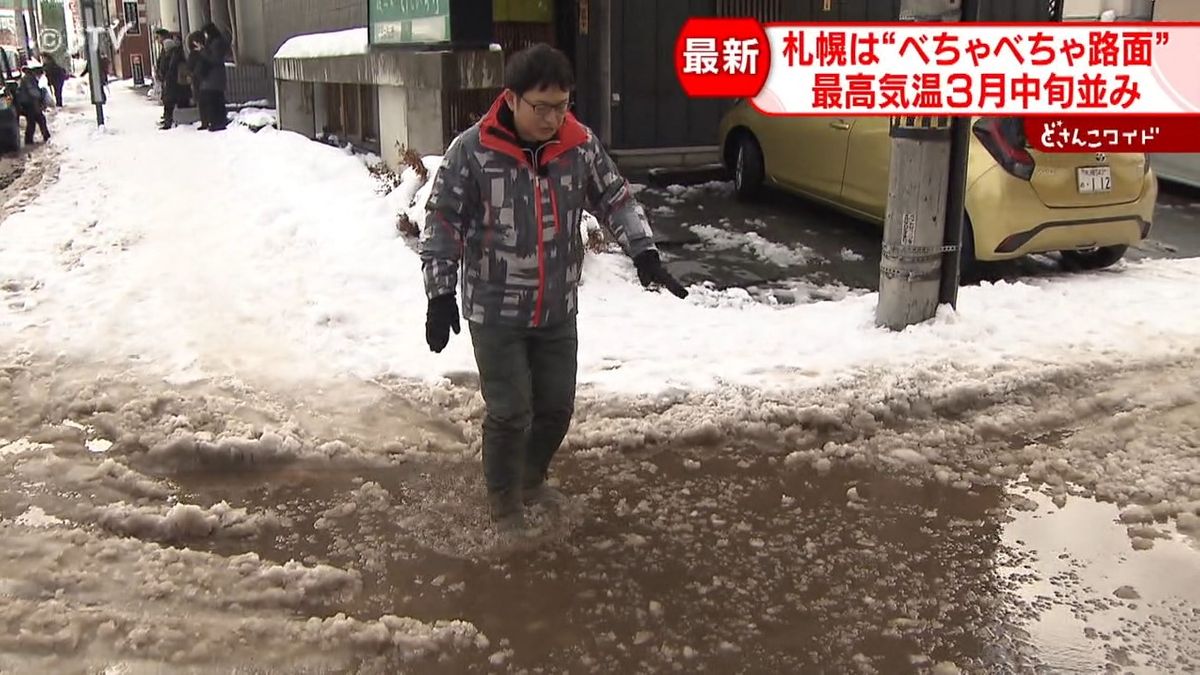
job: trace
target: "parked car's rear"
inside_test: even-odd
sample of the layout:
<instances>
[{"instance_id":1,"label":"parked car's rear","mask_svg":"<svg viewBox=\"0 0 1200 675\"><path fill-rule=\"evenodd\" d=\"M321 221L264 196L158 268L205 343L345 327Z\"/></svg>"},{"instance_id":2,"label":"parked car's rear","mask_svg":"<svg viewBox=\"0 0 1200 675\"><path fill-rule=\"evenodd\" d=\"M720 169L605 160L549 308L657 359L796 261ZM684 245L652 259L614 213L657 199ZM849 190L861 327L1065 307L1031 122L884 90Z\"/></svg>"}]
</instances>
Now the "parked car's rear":
<instances>
[{"instance_id":1,"label":"parked car's rear","mask_svg":"<svg viewBox=\"0 0 1200 675\"><path fill-rule=\"evenodd\" d=\"M986 117L973 120L966 195L968 237L964 242L964 259L988 261L1010 259L1033 253L1062 251L1064 258L1082 268L1096 268L1114 264L1130 246L1148 236L1157 194L1157 180L1143 153L1043 153L1029 147L1019 117ZM724 116L720 129L722 155L735 180L736 191L744 198L752 198L762 184L769 184L831 205L851 214L881 224L886 212L891 146L888 117L825 118L764 116L747 101L741 101Z\"/></svg>"},{"instance_id":2,"label":"parked car's rear","mask_svg":"<svg viewBox=\"0 0 1200 675\"><path fill-rule=\"evenodd\" d=\"M1064 257L1086 268L1107 267L1121 258L1128 247L1149 235L1158 185L1144 153L1045 153L1028 146L1020 118L981 118L973 123L974 137L993 159L993 166L984 170L967 191L967 210L974 228L976 258L983 260L1009 259L1032 253L1062 250Z\"/></svg>"}]
</instances>

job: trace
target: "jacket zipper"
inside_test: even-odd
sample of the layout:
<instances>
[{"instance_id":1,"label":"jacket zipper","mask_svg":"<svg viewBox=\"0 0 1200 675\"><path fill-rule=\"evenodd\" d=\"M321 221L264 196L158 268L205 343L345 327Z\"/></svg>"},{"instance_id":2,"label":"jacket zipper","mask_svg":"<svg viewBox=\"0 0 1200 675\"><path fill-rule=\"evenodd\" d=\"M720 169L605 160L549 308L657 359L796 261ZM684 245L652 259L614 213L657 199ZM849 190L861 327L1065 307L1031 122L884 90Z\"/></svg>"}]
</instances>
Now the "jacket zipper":
<instances>
[{"instance_id":1,"label":"jacket zipper","mask_svg":"<svg viewBox=\"0 0 1200 675\"><path fill-rule=\"evenodd\" d=\"M538 327L541 323L541 317L544 303L545 283L544 238L543 208L540 178L538 174L539 158L541 150L550 145L558 143L555 139L533 150L527 150L530 160L530 174L533 184L535 207L538 265L538 285L532 327ZM555 226L558 226L556 207L552 206L554 212ZM555 197L552 186L550 186L551 201L555 201Z\"/></svg>"},{"instance_id":2,"label":"jacket zipper","mask_svg":"<svg viewBox=\"0 0 1200 675\"><path fill-rule=\"evenodd\" d=\"M538 285L533 326L536 327L540 325L543 305L545 278L544 251L543 217L540 182L535 170L531 174L534 184L534 197L536 205L536 228L538 263Z\"/></svg>"},{"instance_id":3,"label":"jacket zipper","mask_svg":"<svg viewBox=\"0 0 1200 675\"><path fill-rule=\"evenodd\" d=\"M531 322L533 327L538 327L541 323L541 318L544 301L545 269L544 259L543 222L543 216L540 181L537 171L539 156L541 148L527 150L530 161L530 176L533 183L533 192L535 204L535 231L538 261L538 284L537 288L534 315Z\"/></svg>"}]
</instances>

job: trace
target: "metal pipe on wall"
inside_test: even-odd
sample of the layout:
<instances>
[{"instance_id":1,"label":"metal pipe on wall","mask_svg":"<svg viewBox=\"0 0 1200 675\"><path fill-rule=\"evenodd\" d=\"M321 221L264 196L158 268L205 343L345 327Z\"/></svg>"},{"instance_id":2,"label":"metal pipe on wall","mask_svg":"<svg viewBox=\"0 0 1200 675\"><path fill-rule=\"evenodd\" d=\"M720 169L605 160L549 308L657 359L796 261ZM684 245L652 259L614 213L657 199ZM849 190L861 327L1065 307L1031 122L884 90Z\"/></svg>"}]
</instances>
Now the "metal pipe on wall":
<instances>
[{"instance_id":1,"label":"metal pipe on wall","mask_svg":"<svg viewBox=\"0 0 1200 675\"><path fill-rule=\"evenodd\" d=\"M209 20L209 0L187 0L187 14L190 31L195 31L201 29Z\"/></svg>"},{"instance_id":2,"label":"metal pipe on wall","mask_svg":"<svg viewBox=\"0 0 1200 675\"><path fill-rule=\"evenodd\" d=\"M232 31L232 23L229 8L228 0L209 0L209 18L226 36L231 35Z\"/></svg>"},{"instance_id":3,"label":"metal pipe on wall","mask_svg":"<svg viewBox=\"0 0 1200 675\"><path fill-rule=\"evenodd\" d=\"M158 0L159 7L161 27L167 30L177 32L181 30L177 0Z\"/></svg>"},{"instance_id":4,"label":"metal pipe on wall","mask_svg":"<svg viewBox=\"0 0 1200 675\"><path fill-rule=\"evenodd\" d=\"M613 103L612 96L612 36L611 26L612 12L612 0L596 0L595 5L595 29L593 33L599 44L598 72L597 77L600 92L599 119L600 140L605 146L612 147L612 126Z\"/></svg>"}]
</instances>

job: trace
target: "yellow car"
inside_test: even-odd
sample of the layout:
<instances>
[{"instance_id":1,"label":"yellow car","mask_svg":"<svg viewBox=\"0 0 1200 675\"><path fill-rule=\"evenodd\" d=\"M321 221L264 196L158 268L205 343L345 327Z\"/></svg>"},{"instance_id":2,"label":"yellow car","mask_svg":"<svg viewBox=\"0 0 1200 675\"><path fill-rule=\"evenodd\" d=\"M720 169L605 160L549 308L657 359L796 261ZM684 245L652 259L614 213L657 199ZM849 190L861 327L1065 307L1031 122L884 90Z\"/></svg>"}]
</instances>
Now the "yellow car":
<instances>
[{"instance_id":1,"label":"yellow car","mask_svg":"<svg viewBox=\"0 0 1200 675\"><path fill-rule=\"evenodd\" d=\"M1149 236L1158 189L1157 180L1144 153L1043 153L1027 147L1020 119L1009 116L974 119L969 155L963 256L964 268L972 262L1008 260L1029 254L1061 251L1065 261L1081 269L1100 269L1118 262L1129 247ZM816 200L868 221L883 224L887 203L891 143L888 117L772 117L757 112L747 100L741 100L723 117L719 133L724 163L733 175L738 197L751 199L767 184Z\"/></svg>"}]
</instances>

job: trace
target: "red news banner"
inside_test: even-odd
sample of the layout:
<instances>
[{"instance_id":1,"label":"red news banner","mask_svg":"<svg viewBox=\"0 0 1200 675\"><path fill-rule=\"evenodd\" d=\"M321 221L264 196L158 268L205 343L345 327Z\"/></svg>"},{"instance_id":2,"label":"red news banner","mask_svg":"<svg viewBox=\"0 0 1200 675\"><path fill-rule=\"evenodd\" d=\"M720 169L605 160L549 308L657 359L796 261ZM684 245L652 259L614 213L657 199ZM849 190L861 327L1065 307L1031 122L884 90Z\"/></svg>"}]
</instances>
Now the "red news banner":
<instances>
[{"instance_id":1,"label":"red news banner","mask_svg":"<svg viewBox=\"0 0 1200 675\"><path fill-rule=\"evenodd\" d=\"M1044 151L1200 152L1200 71L1193 62L1200 51L1200 23L1144 23L994 24L990 23L760 24L752 19L701 19L689 19L678 38L675 56L678 78L689 97L746 97L763 114L791 116L1017 116L1024 118L1029 143Z\"/></svg>"}]
</instances>

